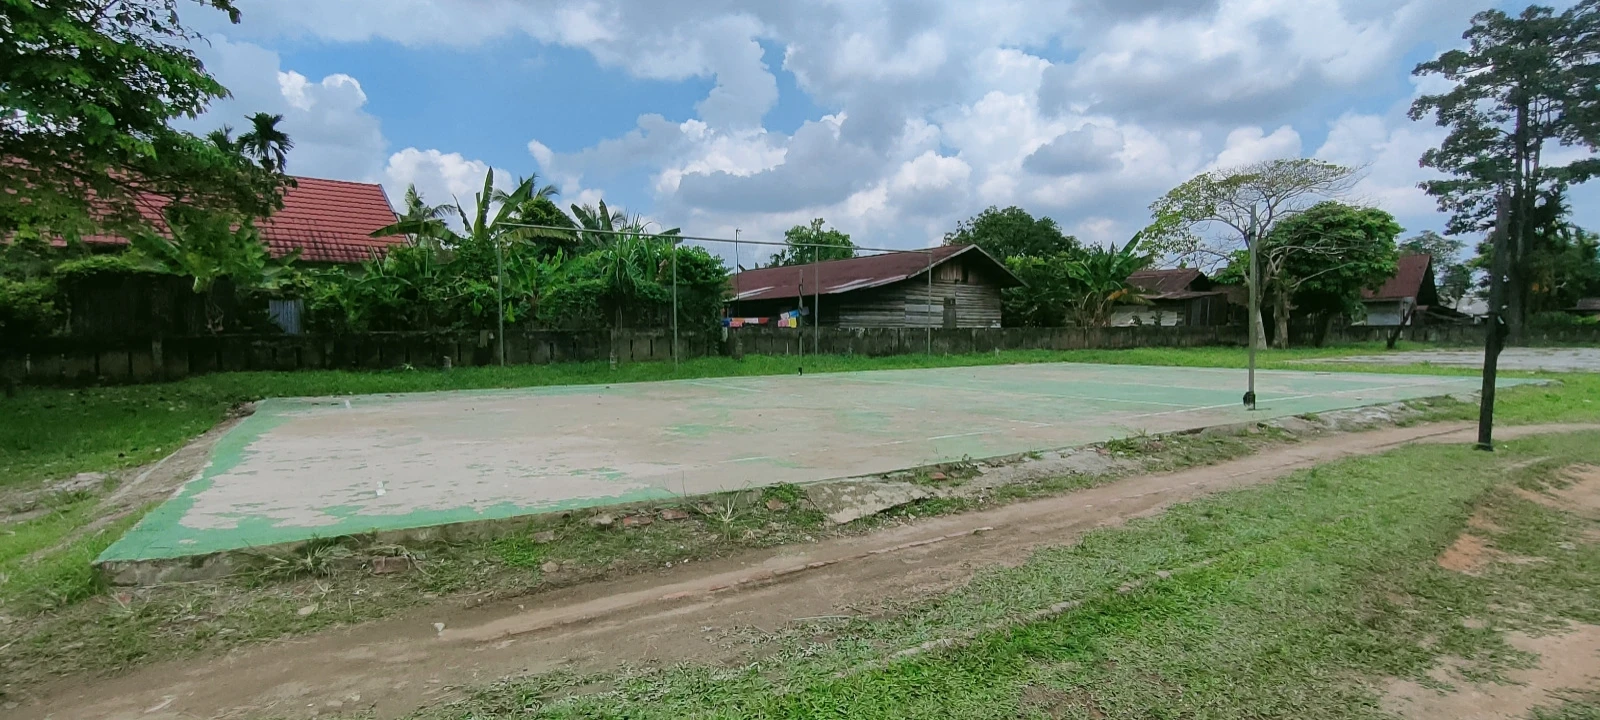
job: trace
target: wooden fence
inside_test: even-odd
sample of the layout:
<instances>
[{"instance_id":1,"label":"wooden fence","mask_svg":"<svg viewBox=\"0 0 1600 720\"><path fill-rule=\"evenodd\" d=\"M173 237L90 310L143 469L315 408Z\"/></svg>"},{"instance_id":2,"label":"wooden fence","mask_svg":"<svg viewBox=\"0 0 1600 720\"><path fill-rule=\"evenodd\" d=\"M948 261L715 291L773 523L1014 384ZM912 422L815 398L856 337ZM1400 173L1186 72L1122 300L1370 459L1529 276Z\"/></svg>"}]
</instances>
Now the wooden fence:
<instances>
[{"instance_id":1,"label":"wooden fence","mask_svg":"<svg viewBox=\"0 0 1600 720\"><path fill-rule=\"evenodd\" d=\"M341 336L224 335L135 340L109 338L50 338L6 341L0 345L0 377L36 385L152 382L222 371L346 369L384 369L406 367L472 366L497 364L498 343L486 333L466 335L427 333L373 333ZM1246 330L1238 326L1196 327L1151 327L1112 328L896 329L813 329L742 328L723 333L679 333L679 358L688 359L717 355L838 355L959 354L1014 350L1057 350L1159 347L1244 346ZM636 330L612 331L536 331L507 334L507 364L543 364L592 361L659 362L672 360L673 335L666 331ZM1482 326L1424 326L1404 330L1403 341L1475 346L1483 342ZM1528 345L1600 345L1600 327L1581 327L1530 331ZM1327 344L1381 341L1387 338L1388 328L1351 327L1330 331Z\"/></svg>"}]
</instances>

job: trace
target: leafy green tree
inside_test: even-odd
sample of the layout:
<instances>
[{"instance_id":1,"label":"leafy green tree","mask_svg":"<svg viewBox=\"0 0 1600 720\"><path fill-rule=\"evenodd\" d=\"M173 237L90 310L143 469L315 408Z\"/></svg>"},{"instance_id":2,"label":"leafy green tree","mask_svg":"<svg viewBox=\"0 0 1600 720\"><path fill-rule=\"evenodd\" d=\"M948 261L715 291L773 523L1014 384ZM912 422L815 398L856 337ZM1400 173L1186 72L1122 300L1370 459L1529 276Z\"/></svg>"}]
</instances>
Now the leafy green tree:
<instances>
[{"instance_id":1,"label":"leafy green tree","mask_svg":"<svg viewBox=\"0 0 1600 720\"><path fill-rule=\"evenodd\" d=\"M1503 193L1510 199L1506 319L1510 342L1518 342L1530 309L1532 285L1530 274L1535 257L1552 251L1543 241L1558 234L1560 198L1566 186L1588 180L1600 171L1600 161L1594 154L1600 141L1600 0L1582 0L1558 15L1552 8L1534 5L1515 16L1494 9L1478 13L1465 33L1468 48L1448 51L1414 69L1417 76L1437 75L1453 83L1449 91L1418 97L1409 113L1414 120L1430 116L1449 131L1442 144L1424 153L1421 163L1451 177L1420 184L1451 217L1448 231L1456 235L1488 231L1493 227L1497 197ZM1547 151L1563 146L1588 152L1554 154ZM1553 164L1555 157L1572 157L1566 164Z\"/></svg>"},{"instance_id":2,"label":"leafy green tree","mask_svg":"<svg viewBox=\"0 0 1600 720\"><path fill-rule=\"evenodd\" d=\"M1078 325L1086 327L1104 327L1110 324L1115 305L1143 302L1136 289L1128 282L1131 275L1150 266L1155 258L1143 246L1144 239L1142 233L1136 235L1120 248L1095 246L1087 248L1066 264L1065 271L1074 284L1069 293L1068 311Z\"/></svg>"},{"instance_id":3,"label":"leafy green tree","mask_svg":"<svg viewBox=\"0 0 1600 720\"><path fill-rule=\"evenodd\" d=\"M1447 302L1454 302L1464 297L1471 289L1471 270L1461 256L1465 244L1459 240L1441 235L1431 230L1427 230L1400 243L1401 254L1424 254L1433 257L1436 284L1441 298Z\"/></svg>"},{"instance_id":4,"label":"leafy green tree","mask_svg":"<svg viewBox=\"0 0 1600 720\"><path fill-rule=\"evenodd\" d=\"M1074 299L1075 281L1068 273L1067 267L1079 258L1081 251L1070 253L1059 253L1043 257L1026 255L1012 257L1006 261L1009 268L1025 285L1005 289L1002 295L1003 325L1007 327L1058 327L1065 324L1069 306Z\"/></svg>"},{"instance_id":5,"label":"leafy green tree","mask_svg":"<svg viewBox=\"0 0 1600 720\"><path fill-rule=\"evenodd\" d=\"M240 215L174 204L164 211L168 235L146 230L130 237L131 246L144 258L165 272L191 278L195 293L208 293L218 280L229 279L236 289L276 290L292 280L292 264L298 256L298 250L280 260L273 260L251 219Z\"/></svg>"},{"instance_id":6,"label":"leafy green tree","mask_svg":"<svg viewBox=\"0 0 1600 720\"><path fill-rule=\"evenodd\" d=\"M1347 192L1357 179L1355 170L1319 160L1304 158L1274 160L1204 173L1179 186L1151 205L1154 222L1145 232L1151 250L1203 266L1214 267L1231 261L1241 250L1247 254L1272 232L1276 224L1304 211L1321 200ZM1251 292L1249 313L1253 327L1252 345L1263 349L1266 344L1260 301L1282 268L1282 264L1273 265L1262 259L1259 277L1247 271L1242 274Z\"/></svg>"},{"instance_id":7,"label":"leafy green tree","mask_svg":"<svg viewBox=\"0 0 1600 720\"><path fill-rule=\"evenodd\" d=\"M771 257L770 266L791 266L823 261L849 259L855 256L855 246L849 235L833 228L825 228L824 218L814 218L809 225L797 225L784 232L786 247Z\"/></svg>"},{"instance_id":8,"label":"leafy green tree","mask_svg":"<svg viewBox=\"0 0 1600 720\"><path fill-rule=\"evenodd\" d=\"M1395 241L1402 229L1391 214L1379 209L1354 207L1335 202L1323 202L1278 224L1262 243L1263 262L1275 266L1275 283L1270 291L1275 323L1274 343L1280 348L1288 347L1289 319L1294 308L1319 315L1318 338L1325 336L1327 326L1336 315L1357 316L1362 311L1361 290L1378 286L1395 274L1398 252Z\"/></svg>"},{"instance_id":9,"label":"leafy green tree","mask_svg":"<svg viewBox=\"0 0 1600 720\"><path fill-rule=\"evenodd\" d=\"M295 282L296 274L293 265L299 254L298 250L281 259L273 259L250 218L239 214L181 205L170 205L164 211L166 234L147 229L130 235L130 243L138 258L154 269L192 279L194 292L205 297L208 326L212 332L220 332L227 320L218 293L226 295L277 291ZM221 288L216 288L223 279L228 283Z\"/></svg>"},{"instance_id":10,"label":"leafy green tree","mask_svg":"<svg viewBox=\"0 0 1600 720\"><path fill-rule=\"evenodd\" d=\"M1004 262L1016 257L1044 258L1076 251L1080 246L1074 237L1064 234L1054 220L1048 217L1035 218L1021 208L1013 206L1002 209L991 206L971 218L959 222L955 230L945 235L944 245L977 245L991 255Z\"/></svg>"},{"instance_id":11,"label":"leafy green tree","mask_svg":"<svg viewBox=\"0 0 1600 720\"><path fill-rule=\"evenodd\" d=\"M270 173L285 173L288 152L293 149L293 140L277 125L283 121L283 115L258 112L248 118L252 128L237 139L237 146L246 156L255 160L261 167Z\"/></svg>"},{"instance_id":12,"label":"leafy green tree","mask_svg":"<svg viewBox=\"0 0 1600 720\"><path fill-rule=\"evenodd\" d=\"M139 191L155 192L185 205L242 212L257 218L280 206L283 179L204 139L169 127L172 120L199 115L212 100L228 95L190 50L200 37L178 20L183 0L51 0L47 2L8 0L0 3L0 154L6 169L0 176L0 236L75 237L96 227L116 230L144 224L133 201ZM233 23L240 18L232 0L196 0L195 4L221 12Z\"/></svg>"}]
</instances>

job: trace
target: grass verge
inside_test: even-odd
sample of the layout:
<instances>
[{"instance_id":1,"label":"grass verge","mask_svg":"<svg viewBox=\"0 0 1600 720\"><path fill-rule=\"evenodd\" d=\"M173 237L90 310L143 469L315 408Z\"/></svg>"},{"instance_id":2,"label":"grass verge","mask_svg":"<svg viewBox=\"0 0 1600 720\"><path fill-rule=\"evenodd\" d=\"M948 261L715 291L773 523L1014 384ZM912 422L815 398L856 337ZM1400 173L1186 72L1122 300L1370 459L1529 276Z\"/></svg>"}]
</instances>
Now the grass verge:
<instances>
[{"instance_id":1,"label":"grass verge","mask_svg":"<svg viewBox=\"0 0 1600 720\"><path fill-rule=\"evenodd\" d=\"M1569 464L1600 462L1600 433L1518 439L1491 456L1462 446L1416 446L1303 471L1273 485L1214 496L1120 528L1091 533L1075 546L1043 550L1021 567L985 572L965 588L896 617L792 628L749 665L733 668L684 666L601 677L559 673L494 684L458 704L423 711L418 720L521 718L908 718L1387 717L1375 687L1384 677L1419 678L1447 657L1464 678L1487 680L1536 660L1506 644L1505 632L1549 633L1567 622L1600 623L1600 545L1593 540L1600 521L1534 502L1515 490L1542 490ZM1475 577L1445 569L1435 561L1477 514L1488 521L1477 526L1492 548L1535 561L1491 564ZM1592 696L1537 710L1543 718L1592 718ZM954 638L955 646L897 658L895 652ZM1080 603L1038 620L1040 611L1067 600Z\"/></svg>"}]
</instances>

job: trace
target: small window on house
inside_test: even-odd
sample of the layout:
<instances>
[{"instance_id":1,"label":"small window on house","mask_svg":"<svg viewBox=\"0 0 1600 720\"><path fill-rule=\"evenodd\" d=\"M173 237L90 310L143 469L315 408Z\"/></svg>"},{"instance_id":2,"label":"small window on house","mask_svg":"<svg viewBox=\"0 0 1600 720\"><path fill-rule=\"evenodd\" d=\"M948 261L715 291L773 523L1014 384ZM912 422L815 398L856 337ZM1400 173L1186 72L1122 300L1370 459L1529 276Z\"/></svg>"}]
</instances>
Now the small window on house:
<instances>
[{"instance_id":1,"label":"small window on house","mask_svg":"<svg viewBox=\"0 0 1600 720\"><path fill-rule=\"evenodd\" d=\"M960 283L965 284L970 284L970 275L969 270L964 264L961 268L961 276Z\"/></svg>"}]
</instances>

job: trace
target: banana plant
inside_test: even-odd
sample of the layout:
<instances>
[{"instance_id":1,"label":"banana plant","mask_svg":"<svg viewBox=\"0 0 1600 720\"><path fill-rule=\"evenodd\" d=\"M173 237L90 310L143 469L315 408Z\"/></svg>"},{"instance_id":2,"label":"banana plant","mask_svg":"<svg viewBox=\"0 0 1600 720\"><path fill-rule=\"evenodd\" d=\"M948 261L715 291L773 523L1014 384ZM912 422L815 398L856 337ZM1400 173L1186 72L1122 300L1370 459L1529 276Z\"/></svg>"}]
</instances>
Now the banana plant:
<instances>
[{"instance_id":1,"label":"banana plant","mask_svg":"<svg viewBox=\"0 0 1600 720\"><path fill-rule=\"evenodd\" d=\"M1104 327L1110 324L1113 308L1118 304L1142 304L1147 302L1128 281L1130 275L1149 266L1153 261L1154 257L1140 248L1144 233L1138 233L1130 241L1120 248L1093 247L1085 250L1079 258L1068 262L1065 268L1067 275L1078 285L1069 306L1079 325L1091 327Z\"/></svg>"}]
</instances>

